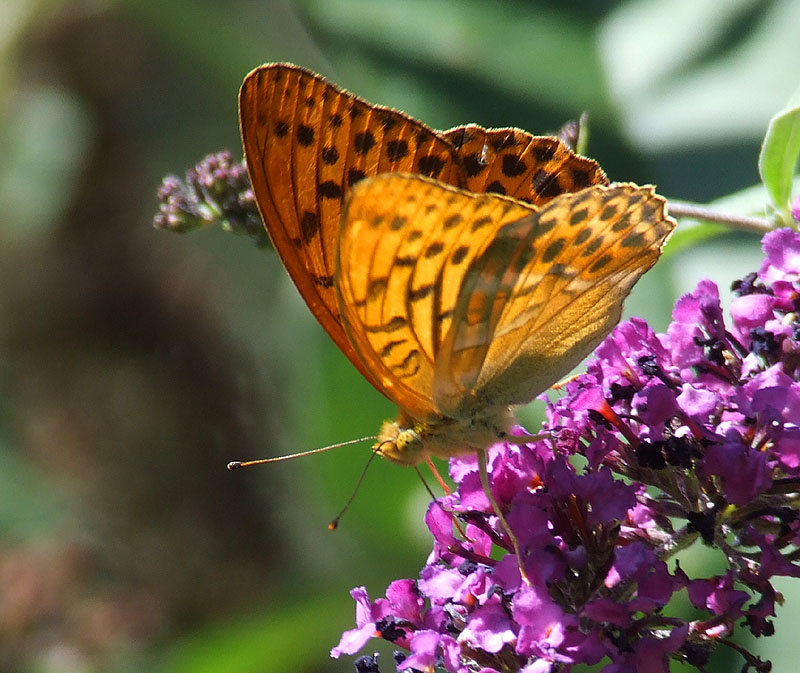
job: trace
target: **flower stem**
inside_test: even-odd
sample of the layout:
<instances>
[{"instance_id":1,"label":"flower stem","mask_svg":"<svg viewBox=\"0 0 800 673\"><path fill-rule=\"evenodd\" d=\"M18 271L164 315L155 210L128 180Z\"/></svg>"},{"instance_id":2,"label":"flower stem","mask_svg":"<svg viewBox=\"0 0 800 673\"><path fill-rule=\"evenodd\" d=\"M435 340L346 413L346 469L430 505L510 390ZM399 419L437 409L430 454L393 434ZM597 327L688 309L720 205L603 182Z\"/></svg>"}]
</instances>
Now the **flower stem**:
<instances>
[{"instance_id":1,"label":"flower stem","mask_svg":"<svg viewBox=\"0 0 800 673\"><path fill-rule=\"evenodd\" d=\"M478 458L479 473L482 486L502 526L509 537L516 555L521 577L523 581L526 585L531 586L531 583L525 571L521 549L517 539L506 520L493 494L489 483L487 465L487 450L481 450L477 452Z\"/></svg>"},{"instance_id":2,"label":"flower stem","mask_svg":"<svg viewBox=\"0 0 800 673\"><path fill-rule=\"evenodd\" d=\"M681 201L669 200L668 205L669 214L676 217L687 217L725 224L741 230L761 234L770 231L774 228L767 219L721 212L707 207Z\"/></svg>"}]
</instances>

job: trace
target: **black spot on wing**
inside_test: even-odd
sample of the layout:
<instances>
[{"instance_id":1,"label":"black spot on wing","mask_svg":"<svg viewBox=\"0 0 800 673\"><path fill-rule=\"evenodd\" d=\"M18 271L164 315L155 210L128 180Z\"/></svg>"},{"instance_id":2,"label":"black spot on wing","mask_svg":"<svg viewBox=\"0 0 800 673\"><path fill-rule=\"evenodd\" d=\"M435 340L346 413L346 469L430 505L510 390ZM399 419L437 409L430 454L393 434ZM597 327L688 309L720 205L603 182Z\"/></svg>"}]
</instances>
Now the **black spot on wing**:
<instances>
[{"instance_id":1,"label":"black spot on wing","mask_svg":"<svg viewBox=\"0 0 800 673\"><path fill-rule=\"evenodd\" d=\"M416 349L412 349L404 359L397 365L392 365L392 371L401 378L407 378L416 375L420 368L419 360L420 352Z\"/></svg>"},{"instance_id":2,"label":"black spot on wing","mask_svg":"<svg viewBox=\"0 0 800 673\"><path fill-rule=\"evenodd\" d=\"M588 208L582 208L574 211L571 215L568 223L572 226L574 226L586 220L588 216Z\"/></svg>"},{"instance_id":3,"label":"black spot on wing","mask_svg":"<svg viewBox=\"0 0 800 673\"><path fill-rule=\"evenodd\" d=\"M407 319L402 316L395 316L386 322L375 326L365 326L365 331L372 333L389 333L400 330L407 326Z\"/></svg>"},{"instance_id":4,"label":"black spot on wing","mask_svg":"<svg viewBox=\"0 0 800 673\"><path fill-rule=\"evenodd\" d=\"M457 248L454 252L451 257L451 263L457 265L462 263L466 257L468 253L470 248L464 245Z\"/></svg>"},{"instance_id":5,"label":"black spot on wing","mask_svg":"<svg viewBox=\"0 0 800 673\"><path fill-rule=\"evenodd\" d=\"M598 250L602 245L604 241L604 238L601 234L594 239L587 245L582 254L582 256L587 256L592 254Z\"/></svg>"},{"instance_id":6,"label":"black spot on wing","mask_svg":"<svg viewBox=\"0 0 800 673\"><path fill-rule=\"evenodd\" d=\"M335 165L339 159L339 153L336 147L332 146L322 148L321 157L323 162L327 165Z\"/></svg>"},{"instance_id":7,"label":"black spot on wing","mask_svg":"<svg viewBox=\"0 0 800 673\"><path fill-rule=\"evenodd\" d=\"M542 262L549 263L559 255L565 246L566 241L562 238L559 238L549 244L542 254Z\"/></svg>"},{"instance_id":8,"label":"black spot on wing","mask_svg":"<svg viewBox=\"0 0 800 673\"><path fill-rule=\"evenodd\" d=\"M391 162L397 162L404 158L408 153L408 143L404 140L392 140L387 143L386 150L387 156Z\"/></svg>"},{"instance_id":9,"label":"black spot on wing","mask_svg":"<svg viewBox=\"0 0 800 673\"><path fill-rule=\"evenodd\" d=\"M647 239L643 232L639 231L634 231L627 235L621 242L621 246L625 248L638 248L643 247L647 244Z\"/></svg>"},{"instance_id":10,"label":"black spot on wing","mask_svg":"<svg viewBox=\"0 0 800 673\"><path fill-rule=\"evenodd\" d=\"M414 302L421 300L430 295L433 291L435 287L435 283L430 283L421 286L417 288L411 289L408 293L408 297L409 301Z\"/></svg>"},{"instance_id":11,"label":"black spot on wing","mask_svg":"<svg viewBox=\"0 0 800 673\"><path fill-rule=\"evenodd\" d=\"M630 227L634 222L631 213L626 213L615 222L614 223L611 228L613 232L620 232Z\"/></svg>"},{"instance_id":12,"label":"black spot on wing","mask_svg":"<svg viewBox=\"0 0 800 673\"><path fill-rule=\"evenodd\" d=\"M376 142L374 135L369 131L364 131L356 134L353 142L356 153L363 155L367 154L371 148L375 146Z\"/></svg>"},{"instance_id":13,"label":"black spot on wing","mask_svg":"<svg viewBox=\"0 0 800 673\"><path fill-rule=\"evenodd\" d=\"M446 163L444 159L438 156L430 155L420 157L418 164L418 172L423 175L430 177L437 177L443 169Z\"/></svg>"},{"instance_id":14,"label":"black spot on wing","mask_svg":"<svg viewBox=\"0 0 800 673\"><path fill-rule=\"evenodd\" d=\"M322 197L334 199L342 199L345 194L341 185L332 181L325 181L318 186L318 191Z\"/></svg>"},{"instance_id":15,"label":"black spot on wing","mask_svg":"<svg viewBox=\"0 0 800 673\"><path fill-rule=\"evenodd\" d=\"M614 258L610 255L603 255L593 263L589 270L590 274L598 271L607 265Z\"/></svg>"},{"instance_id":16,"label":"black spot on wing","mask_svg":"<svg viewBox=\"0 0 800 673\"><path fill-rule=\"evenodd\" d=\"M512 154L508 154L502 157L501 169L504 175L508 177L517 177L520 175L524 174L527 169L527 164L517 156Z\"/></svg>"},{"instance_id":17,"label":"black spot on wing","mask_svg":"<svg viewBox=\"0 0 800 673\"><path fill-rule=\"evenodd\" d=\"M534 176L532 184L533 190L539 195L546 198L553 197L560 195L564 190L555 174L540 169Z\"/></svg>"},{"instance_id":18,"label":"black spot on wing","mask_svg":"<svg viewBox=\"0 0 800 673\"><path fill-rule=\"evenodd\" d=\"M317 214L312 211L306 211L301 218L301 231L303 240L308 244L317 235L319 228L319 222Z\"/></svg>"},{"instance_id":19,"label":"black spot on wing","mask_svg":"<svg viewBox=\"0 0 800 673\"><path fill-rule=\"evenodd\" d=\"M606 221L611 219L617 215L618 209L618 205L614 203L608 203L600 213L599 216L600 219Z\"/></svg>"},{"instance_id":20,"label":"black spot on wing","mask_svg":"<svg viewBox=\"0 0 800 673\"><path fill-rule=\"evenodd\" d=\"M575 239L575 245L581 245L590 238L593 232L591 227L587 227L581 230Z\"/></svg>"},{"instance_id":21,"label":"black spot on wing","mask_svg":"<svg viewBox=\"0 0 800 673\"><path fill-rule=\"evenodd\" d=\"M388 277L383 277L374 279L368 284L367 295L368 300L373 301L378 299L385 293L388 283Z\"/></svg>"},{"instance_id":22,"label":"black spot on wing","mask_svg":"<svg viewBox=\"0 0 800 673\"><path fill-rule=\"evenodd\" d=\"M446 230L450 229L459 225L463 222L463 216L459 213L455 213L446 217L443 222L443 228Z\"/></svg>"},{"instance_id":23,"label":"black spot on wing","mask_svg":"<svg viewBox=\"0 0 800 673\"><path fill-rule=\"evenodd\" d=\"M555 155L555 144L549 144L546 146L537 145L533 147L533 152L538 162L543 163L547 162L553 159Z\"/></svg>"},{"instance_id":24,"label":"black spot on wing","mask_svg":"<svg viewBox=\"0 0 800 673\"><path fill-rule=\"evenodd\" d=\"M427 258L431 258L436 256L440 254L444 249L444 243L438 241L431 244L424 252L424 256Z\"/></svg>"},{"instance_id":25,"label":"black spot on wing","mask_svg":"<svg viewBox=\"0 0 800 673\"><path fill-rule=\"evenodd\" d=\"M589 172L581 169L573 168L570 173L570 175L575 186L579 189L583 189L592 185L592 177Z\"/></svg>"},{"instance_id":26,"label":"black spot on wing","mask_svg":"<svg viewBox=\"0 0 800 673\"><path fill-rule=\"evenodd\" d=\"M479 153L471 153L462 158L462 163L467 177L474 177L487 168L488 164Z\"/></svg>"},{"instance_id":27,"label":"black spot on wing","mask_svg":"<svg viewBox=\"0 0 800 673\"><path fill-rule=\"evenodd\" d=\"M388 358L396 347L406 343L406 339L399 339L397 340L393 340L387 343L382 349L380 353L380 358L384 359Z\"/></svg>"},{"instance_id":28,"label":"black spot on wing","mask_svg":"<svg viewBox=\"0 0 800 673\"><path fill-rule=\"evenodd\" d=\"M495 180L486 186L486 192L496 193L499 194L504 195L507 193L504 185L500 182Z\"/></svg>"},{"instance_id":29,"label":"black spot on wing","mask_svg":"<svg viewBox=\"0 0 800 673\"><path fill-rule=\"evenodd\" d=\"M297 139L299 144L307 147L311 145L314 141L315 134L313 128L304 124L300 124L297 129Z\"/></svg>"},{"instance_id":30,"label":"black spot on wing","mask_svg":"<svg viewBox=\"0 0 800 673\"><path fill-rule=\"evenodd\" d=\"M473 221L471 225L471 230L473 233L486 226L492 223L493 219L489 216L481 216Z\"/></svg>"},{"instance_id":31,"label":"black spot on wing","mask_svg":"<svg viewBox=\"0 0 800 673\"><path fill-rule=\"evenodd\" d=\"M355 168L351 168L348 170L347 179L348 185L351 187L358 182L366 177L366 175L364 171Z\"/></svg>"}]
</instances>

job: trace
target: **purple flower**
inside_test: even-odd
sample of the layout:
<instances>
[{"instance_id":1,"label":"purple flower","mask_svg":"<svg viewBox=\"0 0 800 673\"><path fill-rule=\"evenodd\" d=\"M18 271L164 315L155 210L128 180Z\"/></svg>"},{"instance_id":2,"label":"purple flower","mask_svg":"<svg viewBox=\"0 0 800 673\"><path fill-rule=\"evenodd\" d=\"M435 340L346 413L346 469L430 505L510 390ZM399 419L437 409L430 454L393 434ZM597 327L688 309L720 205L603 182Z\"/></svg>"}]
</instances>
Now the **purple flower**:
<instances>
[{"instance_id":1,"label":"purple flower","mask_svg":"<svg viewBox=\"0 0 800 673\"><path fill-rule=\"evenodd\" d=\"M187 172L183 182L175 176L167 176L158 191L159 211L154 220L154 227L179 232L184 232L218 223L227 230L248 235L260 246L268 245L268 237L259 214L244 162L234 163L228 151L209 155Z\"/></svg>"},{"instance_id":2,"label":"purple flower","mask_svg":"<svg viewBox=\"0 0 800 673\"><path fill-rule=\"evenodd\" d=\"M494 596L472 612L466 627L459 635L458 640L460 644L465 645L473 649L477 648L491 654L499 653L508 644L513 644L517 638L517 627L512 620L500 597Z\"/></svg>"},{"instance_id":3,"label":"purple flower","mask_svg":"<svg viewBox=\"0 0 800 673\"><path fill-rule=\"evenodd\" d=\"M432 671L438 661L442 662L446 670L454 672L459 671L459 664L458 657L460 650L454 638L448 635L439 633L434 630L426 629L414 632L410 645L411 655L405 658L398 667L398 671L410 669L425 671Z\"/></svg>"},{"instance_id":4,"label":"purple flower","mask_svg":"<svg viewBox=\"0 0 800 673\"><path fill-rule=\"evenodd\" d=\"M730 320L725 320L716 286L707 279L676 302L670 327L658 335L640 318L620 324L597 349L585 372L566 384L563 397L547 404L548 439L531 444L502 443L488 449L489 487L518 543L519 559L509 535L482 488L474 455L450 460L450 474L457 489L430 506L425 519L433 537L433 549L417 580L394 581L383 598L371 603L364 589L353 590L357 605L356 629L346 632L333 655L356 652L373 636L387 639L410 652L398 668L432 672L436 667L454 673L503 671L548 672L605 661L604 673L667 672L673 659L702 668L739 625L759 636L772 635L777 594L771 582L778 576L799 576L800 518L800 234L781 229L764 236L765 259L759 271L735 283ZM719 575L689 576L672 557L694 542L720 549L728 565ZM693 621L668 613L675 597L683 592L698 612ZM766 664L738 647L750 667L766 671Z\"/></svg>"},{"instance_id":5,"label":"purple flower","mask_svg":"<svg viewBox=\"0 0 800 673\"><path fill-rule=\"evenodd\" d=\"M352 654L357 652L373 637L378 636L402 645L408 645L408 630L412 629L420 624L423 601L417 592L415 583L410 580L397 580L388 587L385 598L381 598L372 603L365 588L359 587L352 590L351 595L356 602L356 622L357 628L344 633L338 646L331 650L331 656L337 658L342 654Z\"/></svg>"}]
</instances>

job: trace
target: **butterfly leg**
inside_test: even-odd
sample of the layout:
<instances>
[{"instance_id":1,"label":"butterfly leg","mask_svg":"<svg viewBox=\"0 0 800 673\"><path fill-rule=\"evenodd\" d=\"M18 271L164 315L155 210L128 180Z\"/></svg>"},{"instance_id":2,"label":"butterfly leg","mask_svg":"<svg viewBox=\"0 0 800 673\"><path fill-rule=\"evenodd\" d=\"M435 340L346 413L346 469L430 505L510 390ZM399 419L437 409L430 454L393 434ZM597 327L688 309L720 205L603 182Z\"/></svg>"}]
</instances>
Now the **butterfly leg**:
<instances>
[{"instance_id":1,"label":"butterfly leg","mask_svg":"<svg viewBox=\"0 0 800 673\"><path fill-rule=\"evenodd\" d=\"M499 519L512 544L518 563L522 580L530 587L531 583L525 571L523 559L520 546L516 537L504 516L491 490L488 477L487 462L487 452L484 450L477 451L480 480L483 488L495 513Z\"/></svg>"},{"instance_id":2,"label":"butterfly leg","mask_svg":"<svg viewBox=\"0 0 800 673\"><path fill-rule=\"evenodd\" d=\"M451 491L449 486L447 485L430 457L426 458L426 462L434 477L442 489L445 495L449 495Z\"/></svg>"},{"instance_id":3,"label":"butterfly leg","mask_svg":"<svg viewBox=\"0 0 800 673\"><path fill-rule=\"evenodd\" d=\"M543 440L548 439L552 440L553 436L550 432L545 432L543 433L539 433L534 435L526 434L519 436L513 436L506 433L502 438L502 442L515 445L523 445L537 442Z\"/></svg>"}]
</instances>

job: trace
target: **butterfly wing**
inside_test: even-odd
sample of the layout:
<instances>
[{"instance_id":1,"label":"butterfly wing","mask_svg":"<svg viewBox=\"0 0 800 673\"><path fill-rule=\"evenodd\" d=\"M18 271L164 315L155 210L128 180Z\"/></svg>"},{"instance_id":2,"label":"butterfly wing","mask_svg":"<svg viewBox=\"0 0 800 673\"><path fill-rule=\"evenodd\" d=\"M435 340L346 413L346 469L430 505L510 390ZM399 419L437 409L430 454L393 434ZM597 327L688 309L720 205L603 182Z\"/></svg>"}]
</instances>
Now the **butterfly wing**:
<instances>
[{"instance_id":1,"label":"butterfly wing","mask_svg":"<svg viewBox=\"0 0 800 673\"><path fill-rule=\"evenodd\" d=\"M399 112L370 104L306 70L290 64L272 64L255 69L246 77L239 95L241 133L253 192L273 245L312 312L342 351L374 386L384 390L375 376L354 351L341 324L333 280L342 204L353 185L364 177L391 171L403 171L432 176L448 182L459 182L461 174L450 144L424 125Z\"/></svg>"},{"instance_id":2,"label":"butterfly wing","mask_svg":"<svg viewBox=\"0 0 800 673\"><path fill-rule=\"evenodd\" d=\"M464 238L464 229L450 223L443 245L450 241L454 257L463 261L434 273L436 254L427 262L415 265L414 278L433 277L433 281L405 288L412 293L403 317L415 326L418 314L429 316L404 343L412 344L401 363L419 359L419 373L412 376L394 366L382 366L382 356L403 350L392 345L401 339L383 338L381 349L374 350L385 314L377 314L374 300L364 318L377 319L373 336L352 342L358 328L347 329L339 310L345 305L334 279L343 203L352 187L363 178L389 172L410 172L476 191L504 192L535 203L544 203L562 192L605 181L605 176L595 162L577 156L557 139L536 137L515 129L488 130L472 125L438 133L398 111L372 105L304 69L284 63L259 67L247 76L240 92L240 122L245 155L256 201L274 246L308 306L339 347L372 384L391 399L416 410L420 418L433 413L432 391L433 361L451 319L464 270L479 248ZM428 204L425 222L433 228L437 217L452 218L459 214L449 204L465 197L451 194L445 207ZM476 216L484 235L496 229L495 214ZM383 245L382 241L367 237L362 245L353 246L361 255L368 253L370 242ZM377 297L380 277L375 272L365 285ZM350 269L373 257L351 257L346 263ZM392 203L399 203L419 188L402 182L408 193ZM428 284L435 299L416 298ZM407 256L399 252L400 268ZM402 272L392 284L404 282ZM359 317L351 316L357 326Z\"/></svg>"},{"instance_id":3,"label":"butterfly wing","mask_svg":"<svg viewBox=\"0 0 800 673\"><path fill-rule=\"evenodd\" d=\"M463 419L488 406L504 406L528 402L576 366L619 321L623 302L638 279L655 263L675 222L665 214L665 202L651 188L619 183L611 186L597 186L572 194L564 194L523 218L503 225L468 270L456 303L451 328L439 350L434 373L435 406L447 415Z\"/></svg>"},{"instance_id":4,"label":"butterfly wing","mask_svg":"<svg viewBox=\"0 0 800 673\"><path fill-rule=\"evenodd\" d=\"M532 207L494 194L472 194L420 176L386 174L360 182L352 191L342 219L338 263L335 286L340 294L339 303L343 323L363 366L373 372L384 392L408 414L420 421L434 420L442 415L433 400L434 367L441 344L458 315L454 314L461 287L475 261L500 228L532 213Z\"/></svg>"},{"instance_id":5,"label":"butterfly wing","mask_svg":"<svg viewBox=\"0 0 800 673\"><path fill-rule=\"evenodd\" d=\"M500 193L537 205L542 205L562 193L578 191L596 184L607 184L607 177L595 161L575 154L565 143L554 137L532 135L522 130L510 128L488 130L476 125L466 125L443 132L442 136L454 146L465 177L462 186L469 191Z\"/></svg>"}]
</instances>

